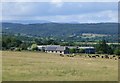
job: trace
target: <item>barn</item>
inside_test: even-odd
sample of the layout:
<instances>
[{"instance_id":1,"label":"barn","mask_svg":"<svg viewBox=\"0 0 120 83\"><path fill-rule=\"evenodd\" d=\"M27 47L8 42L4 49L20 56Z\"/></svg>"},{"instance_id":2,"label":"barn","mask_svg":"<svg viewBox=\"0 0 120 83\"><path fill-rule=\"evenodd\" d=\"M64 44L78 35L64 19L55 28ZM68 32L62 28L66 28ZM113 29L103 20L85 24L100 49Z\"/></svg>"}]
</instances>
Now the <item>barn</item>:
<instances>
[{"instance_id":1,"label":"barn","mask_svg":"<svg viewBox=\"0 0 120 83\"><path fill-rule=\"evenodd\" d=\"M69 49L67 47L56 45L50 45L45 48L45 52L49 53L53 53L64 54L69 54Z\"/></svg>"},{"instance_id":2,"label":"barn","mask_svg":"<svg viewBox=\"0 0 120 83\"><path fill-rule=\"evenodd\" d=\"M71 46L67 46L53 45L41 45L43 46L38 46L39 51L42 51L48 53L52 53L65 54L69 54L70 52L69 48L70 49L74 49L72 48L77 49L84 49L84 53L89 54L95 54L95 48L93 47L85 47ZM79 53L79 52L78 51L78 53Z\"/></svg>"},{"instance_id":3,"label":"barn","mask_svg":"<svg viewBox=\"0 0 120 83\"><path fill-rule=\"evenodd\" d=\"M95 48L93 47L79 47L79 49L84 49L86 54L95 54Z\"/></svg>"},{"instance_id":4,"label":"barn","mask_svg":"<svg viewBox=\"0 0 120 83\"><path fill-rule=\"evenodd\" d=\"M37 46L38 50L41 51L45 52L45 48L48 46L45 45L41 45L43 46Z\"/></svg>"}]
</instances>

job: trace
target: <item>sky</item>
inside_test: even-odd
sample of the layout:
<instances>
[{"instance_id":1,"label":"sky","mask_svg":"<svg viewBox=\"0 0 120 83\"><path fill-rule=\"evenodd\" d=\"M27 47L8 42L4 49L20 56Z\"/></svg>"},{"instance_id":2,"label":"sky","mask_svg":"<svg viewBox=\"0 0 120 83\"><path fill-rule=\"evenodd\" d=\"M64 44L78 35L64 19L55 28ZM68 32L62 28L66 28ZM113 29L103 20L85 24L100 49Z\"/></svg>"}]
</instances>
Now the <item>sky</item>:
<instances>
[{"instance_id":1,"label":"sky","mask_svg":"<svg viewBox=\"0 0 120 83\"><path fill-rule=\"evenodd\" d=\"M65 23L92 23L109 22L117 22L118 20L118 2L86 2L88 1L84 2L64 2L60 0L57 1L53 0L52 1L44 2L21 2L23 1L19 2L4 2L3 0L2 7L2 20L9 21L9 22L13 20L23 21L27 21L30 20L35 21L39 20L44 21L56 22Z\"/></svg>"}]
</instances>

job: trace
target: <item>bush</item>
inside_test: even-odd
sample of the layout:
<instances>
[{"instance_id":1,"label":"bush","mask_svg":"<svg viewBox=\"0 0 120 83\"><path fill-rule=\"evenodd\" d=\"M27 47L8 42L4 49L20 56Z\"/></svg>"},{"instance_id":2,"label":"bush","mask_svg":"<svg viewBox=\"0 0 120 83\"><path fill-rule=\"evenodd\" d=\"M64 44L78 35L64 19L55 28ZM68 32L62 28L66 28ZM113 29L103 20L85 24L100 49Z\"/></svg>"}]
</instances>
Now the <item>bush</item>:
<instances>
[{"instance_id":1,"label":"bush","mask_svg":"<svg viewBox=\"0 0 120 83\"><path fill-rule=\"evenodd\" d=\"M70 49L69 48L70 53L76 53L76 49L74 48Z\"/></svg>"},{"instance_id":2,"label":"bush","mask_svg":"<svg viewBox=\"0 0 120 83\"><path fill-rule=\"evenodd\" d=\"M115 53L113 54L120 55L120 49L116 49L114 52Z\"/></svg>"},{"instance_id":3,"label":"bush","mask_svg":"<svg viewBox=\"0 0 120 83\"><path fill-rule=\"evenodd\" d=\"M83 49L79 49L79 53L85 53L85 50Z\"/></svg>"},{"instance_id":4,"label":"bush","mask_svg":"<svg viewBox=\"0 0 120 83\"><path fill-rule=\"evenodd\" d=\"M33 51L37 51L38 49L37 44L32 44L31 48Z\"/></svg>"}]
</instances>

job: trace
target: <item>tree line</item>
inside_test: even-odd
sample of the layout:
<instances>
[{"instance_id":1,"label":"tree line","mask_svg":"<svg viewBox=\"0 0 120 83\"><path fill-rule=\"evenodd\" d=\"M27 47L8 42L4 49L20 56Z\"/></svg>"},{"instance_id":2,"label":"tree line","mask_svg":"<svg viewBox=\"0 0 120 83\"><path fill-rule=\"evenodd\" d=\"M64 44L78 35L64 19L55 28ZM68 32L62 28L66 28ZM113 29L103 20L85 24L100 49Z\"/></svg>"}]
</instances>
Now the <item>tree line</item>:
<instances>
[{"instance_id":1,"label":"tree line","mask_svg":"<svg viewBox=\"0 0 120 83\"><path fill-rule=\"evenodd\" d=\"M2 40L2 50L13 50L15 49L19 51L24 50L28 50L28 48L32 48L33 50L37 50L37 45L55 45L70 46L80 46L82 44L77 44L74 42L63 42L56 40L52 39L48 39L32 38L24 37L20 37L16 36L18 37L11 35L3 35ZM104 40L102 40L98 42L97 43L97 44L91 46L94 46L96 50L96 53L99 54L113 54L120 55L120 51L119 47L120 45L113 45L115 44L108 45L106 40L102 39ZM79 50L75 49L72 49L69 51L74 53L78 51ZM80 49L79 52L83 53L85 51L82 49ZM85 44L83 45L82 46L90 46L87 44Z\"/></svg>"}]
</instances>

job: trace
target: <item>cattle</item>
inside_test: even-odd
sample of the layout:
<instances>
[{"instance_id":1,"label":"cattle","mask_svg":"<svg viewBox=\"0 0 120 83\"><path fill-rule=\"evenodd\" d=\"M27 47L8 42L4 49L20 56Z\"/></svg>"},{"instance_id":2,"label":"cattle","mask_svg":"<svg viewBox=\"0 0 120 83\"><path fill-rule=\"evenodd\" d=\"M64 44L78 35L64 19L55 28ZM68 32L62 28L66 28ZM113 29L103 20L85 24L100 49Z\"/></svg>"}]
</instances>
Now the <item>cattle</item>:
<instances>
[{"instance_id":1,"label":"cattle","mask_svg":"<svg viewBox=\"0 0 120 83\"><path fill-rule=\"evenodd\" d=\"M112 59L112 57L109 58Z\"/></svg>"},{"instance_id":2,"label":"cattle","mask_svg":"<svg viewBox=\"0 0 120 83\"><path fill-rule=\"evenodd\" d=\"M69 55L66 56L69 57Z\"/></svg>"},{"instance_id":3,"label":"cattle","mask_svg":"<svg viewBox=\"0 0 120 83\"><path fill-rule=\"evenodd\" d=\"M92 58L96 58L96 56L92 56Z\"/></svg>"},{"instance_id":4,"label":"cattle","mask_svg":"<svg viewBox=\"0 0 120 83\"><path fill-rule=\"evenodd\" d=\"M117 60L117 58L114 59Z\"/></svg>"},{"instance_id":5,"label":"cattle","mask_svg":"<svg viewBox=\"0 0 120 83\"><path fill-rule=\"evenodd\" d=\"M90 57L92 56L88 55L89 58L92 58Z\"/></svg>"},{"instance_id":6,"label":"cattle","mask_svg":"<svg viewBox=\"0 0 120 83\"><path fill-rule=\"evenodd\" d=\"M117 58L120 59L120 57Z\"/></svg>"},{"instance_id":7,"label":"cattle","mask_svg":"<svg viewBox=\"0 0 120 83\"><path fill-rule=\"evenodd\" d=\"M117 56L113 55L113 58Z\"/></svg>"},{"instance_id":8,"label":"cattle","mask_svg":"<svg viewBox=\"0 0 120 83\"><path fill-rule=\"evenodd\" d=\"M104 58L104 56L101 56L101 58Z\"/></svg>"},{"instance_id":9,"label":"cattle","mask_svg":"<svg viewBox=\"0 0 120 83\"><path fill-rule=\"evenodd\" d=\"M109 56L107 55L104 56L106 57L104 58L109 59Z\"/></svg>"},{"instance_id":10,"label":"cattle","mask_svg":"<svg viewBox=\"0 0 120 83\"><path fill-rule=\"evenodd\" d=\"M74 57L72 54L70 57Z\"/></svg>"},{"instance_id":11,"label":"cattle","mask_svg":"<svg viewBox=\"0 0 120 83\"><path fill-rule=\"evenodd\" d=\"M62 57L64 57L64 55L62 54L59 55Z\"/></svg>"},{"instance_id":12,"label":"cattle","mask_svg":"<svg viewBox=\"0 0 120 83\"><path fill-rule=\"evenodd\" d=\"M74 57L76 55L67 55L67 57Z\"/></svg>"},{"instance_id":13,"label":"cattle","mask_svg":"<svg viewBox=\"0 0 120 83\"><path fill-rule=\"evenodd\" d=\"M96 55L96 57L101 57L98 55Z\"/></svg>"},{"instance_id":14,"label":"cattle","mask_svg":"<svg viewBox=\"0 0 120 83\"><path fill-rule=\"evenodd\" d=\"M91 56L88 57L91 58Z\"/></svg>"}]
</instances>

